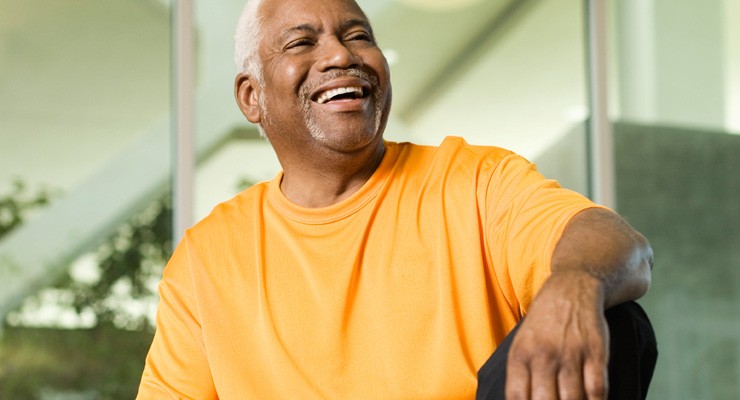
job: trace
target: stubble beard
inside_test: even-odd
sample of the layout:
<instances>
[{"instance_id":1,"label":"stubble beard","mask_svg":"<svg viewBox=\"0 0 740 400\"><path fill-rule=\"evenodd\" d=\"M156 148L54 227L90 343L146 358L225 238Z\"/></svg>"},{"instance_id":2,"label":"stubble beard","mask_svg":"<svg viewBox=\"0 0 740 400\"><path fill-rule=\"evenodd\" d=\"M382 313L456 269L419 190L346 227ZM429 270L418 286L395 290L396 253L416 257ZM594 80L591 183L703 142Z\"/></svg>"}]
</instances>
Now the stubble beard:
<instances>
[{"instance_id":1,"label":"stubble beard","mask_svg":"<svg viewBox=\"0 0 740 400\"><path fill-rule=\"evenodd\" d=\"M258 95L258 106L260 109L260 118L261 122L257 124L258 131L263 138L269 139L266 133L264 128L264 124L270 125L271 121L270 116L267 105L267 97L264 88L264 84L260 81L260 91Z\"/></svg>"},{"instance_id":2,"label":"stubble beard","mask_svg":"<svg viewBox=\"0 0 740 400\"><path fill-rule=\"evenodd\" d=\"M328 73L323 77L322 81L311 85L303 85L299 92L300 97L303 102L303 115L305 124L312 138L319 141L325 141L327 136L318 123L311 109L311 101L310 96L314 88L334 79L344 76L349 76L356 77L371 82L373 89L371 94L374 104L375 118L373 130L373 136L377 135L381 128L384 105L384 92L380 86L377 77L371 76L362 70L356 69L351 69L347 70L335 70Z\"/></svg>"}]
</instances>

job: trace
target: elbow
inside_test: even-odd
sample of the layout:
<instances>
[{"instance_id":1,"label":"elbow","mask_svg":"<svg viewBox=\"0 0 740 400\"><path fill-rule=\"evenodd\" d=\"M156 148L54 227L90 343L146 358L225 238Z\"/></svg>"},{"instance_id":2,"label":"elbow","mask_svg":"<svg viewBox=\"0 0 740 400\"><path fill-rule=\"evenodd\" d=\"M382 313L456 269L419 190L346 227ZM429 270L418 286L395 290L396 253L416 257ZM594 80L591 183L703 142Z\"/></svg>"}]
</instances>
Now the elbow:
<instances>
[{"instance_id":1,"label":"elbow","mask_svg":"<svg viewBox=\"0 0 740 400\"><path fill-rule=\"evenodd\" d=\"M643 291L641 296L645 294L649 289L651 285L652 275L652 271L654 264L654 255L653 250L649 243L648 244L646 240L645 254L646 252L645 260L641 269L641 272L643 284Z\"/></svg>"},{"instance_id":2,"label":"elbow","mask_svg":"<svg viewBox=\"0 0 740 400\"><path fill-rule=\"evenodd\" d=\"M654 264L654 253L651 246L645 237L638 233L636 233L636 239L637 243L635 247L635 261L633 265L635 265L635 271L633 275L633 282L634 298L636 299L645 295L651 286L652 272Z\"/></svg>"},{"instance_id":3,"label":"elbow","mask_svg":"<svg viewBox=\"0 0 740 400\"><path fill-rule=\"evenodd\" d=\"M651 274L652 258L646 253L644 256L636 257L632 259L631 267L627 267L623 269L624 273L621 274L621 278L613 282L611 295L606 297L605 305L607 308L619 304L629 301L634 301L644 296L648 291L651 285Z\"/></svg>"},{"instance_id":4,"label":"elbow","mask_svg":"<svg viewBox=\"0 0 740 400\"><path fill-rule=\"evenodd\" d=\"M648 269L648 273L643 274L635 281L634 285L634 299L642 298L648 291L651 285L651 274Z\"/></svg>"}]
</instances>

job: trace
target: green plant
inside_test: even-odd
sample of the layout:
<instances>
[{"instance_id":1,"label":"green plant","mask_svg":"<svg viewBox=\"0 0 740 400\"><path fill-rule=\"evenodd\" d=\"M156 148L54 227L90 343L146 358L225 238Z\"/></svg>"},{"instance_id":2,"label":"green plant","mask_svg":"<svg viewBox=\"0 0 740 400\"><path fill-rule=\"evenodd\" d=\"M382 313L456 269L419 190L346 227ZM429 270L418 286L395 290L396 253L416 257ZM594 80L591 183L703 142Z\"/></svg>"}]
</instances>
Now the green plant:
<instances>
[{"instance_id":1,"label":"green plant","mask_svg":"<svg viewBox=\"0 0 740 400\"><path fill-rule=\"evenodd\" d=\"M94 311L98 324L106 324L129 330L142 330L147 328L150 324L145 315L132 315L126 312L116 298L125 297L127 301L135 300L154 301L155 289L163 268L170 254L172 246L171 236L172 216L169 194L161 199L151 204L121 227L96 250L99 279L89 282L77 280L70 273L56 286L71 290L74 294L74 301L72 305L78 313L88 310Z\"/></svg>"},{"instance_id":2,"label":"green plant","mask_svg":"<svg viewBox=\"0 0 740 400\"><path fill-rule=\"evenodd\" d=\"M97 273L97 279L76 279L71 268L53 287L54 291L66 293L60 305L78 313L94 313L95 325L88 329L68 329L24 327L19 316L43 304L43 291L30 297L21 308L14 313L18 323L11 327L6 323L5 332L0 343L2 358L0 365L0 398L35 399L42 393L69 393L101 399L135 398L145 356L153 333L146 314L126 312L126 302L143 301L153 305L156 300L155 288L171 249L171 208L168 194L147 206L131 218L92 252ZM52 192L45 189L32 194L22 181L14 181L12 192L0 198L0 237L18 227L33 213L50 203Z\"/></svg>"},{"instance_id":3,"label":"green plant","mask_svg":"<svg viewBox=\"0 0 740 400\"><path fill-rule=\"evenodd\" d=\"M15 179L12 183L12 191L8 194L0 198L0 239L23 223L31 213L48 205L54 195L53 191L47 188L41 189L34 193L30 193L26 184L19 179Z\"/></svg>"}]
</instances>

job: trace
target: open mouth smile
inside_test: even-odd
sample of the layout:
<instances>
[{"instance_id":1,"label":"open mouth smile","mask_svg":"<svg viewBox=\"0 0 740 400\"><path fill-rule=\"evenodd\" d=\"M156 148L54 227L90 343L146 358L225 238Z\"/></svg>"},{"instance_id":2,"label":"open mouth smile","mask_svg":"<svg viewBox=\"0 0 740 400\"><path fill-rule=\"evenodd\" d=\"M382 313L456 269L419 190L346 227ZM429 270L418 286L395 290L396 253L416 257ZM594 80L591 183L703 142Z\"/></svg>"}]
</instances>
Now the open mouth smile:
<instances>
[{"instance_id":1,"label":"open mouth smile","mask_svg":"<svg viewBox=\"0 0 740 400\"><path fill-rule=\"evenodd\" d=\"M316 100L317 103L321 104L325 104L330 101L362 99L368 96L369 92L361 87L353 86L349 86L345 87L341 87L328 90L321 92Z\"/></svg>"},{"instance_id":2,"label":"open mouth smile","mask_svg":"<svg viewBox=\"0 0 740 400\"><path fill-rule=\"evenodd\" d=\"M374 86L376 87L378 83L373 83L374 79L363 72L351 70L344 72L334 72L330 75L325 77L325 81L321 84L310 89L310 94L309 99L320 105L331 105L333 104L343 109L354 103L358 108L361 104L365 104L367 99L372 95Z\"/></svg>"}]
</instances>

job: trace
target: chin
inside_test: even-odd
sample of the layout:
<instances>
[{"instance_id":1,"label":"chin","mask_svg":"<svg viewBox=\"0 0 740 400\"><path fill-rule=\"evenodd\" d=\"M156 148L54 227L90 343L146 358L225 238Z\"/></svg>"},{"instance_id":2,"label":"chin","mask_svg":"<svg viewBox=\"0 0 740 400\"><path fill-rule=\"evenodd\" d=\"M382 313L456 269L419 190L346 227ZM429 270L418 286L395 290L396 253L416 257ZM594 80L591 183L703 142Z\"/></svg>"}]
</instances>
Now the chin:
<instances>
[{"instance_id":1,"label":"chin","mask_svg":"<svg viewBox=\"0 0 740 400\"><path fill-rule=\"evenodd\" d=\"M374 118L363 118L359 120L355 118L351 118L342 120L329 120L323 121L319 119L307 118L306 122L306 126L313 139L328 148L336 151L348 153L358 151L376 142L379 137L382 137L382 120L377 120Z\"/></svg>"},{"instance_id":2,"label":"chin","mask_svg":"<svg viewBox=\"0 0 740 400\"><path fill-rule=\"evenodd\" d=\"M361 150L374 143L378 137L382 136L380 132L375 132L363 129L350 129L337 130L333 129L327 130L311 131L314 139L322 143L325 147L338 152L347 153L355 152Z\"/></svg>"}]
</instances>

